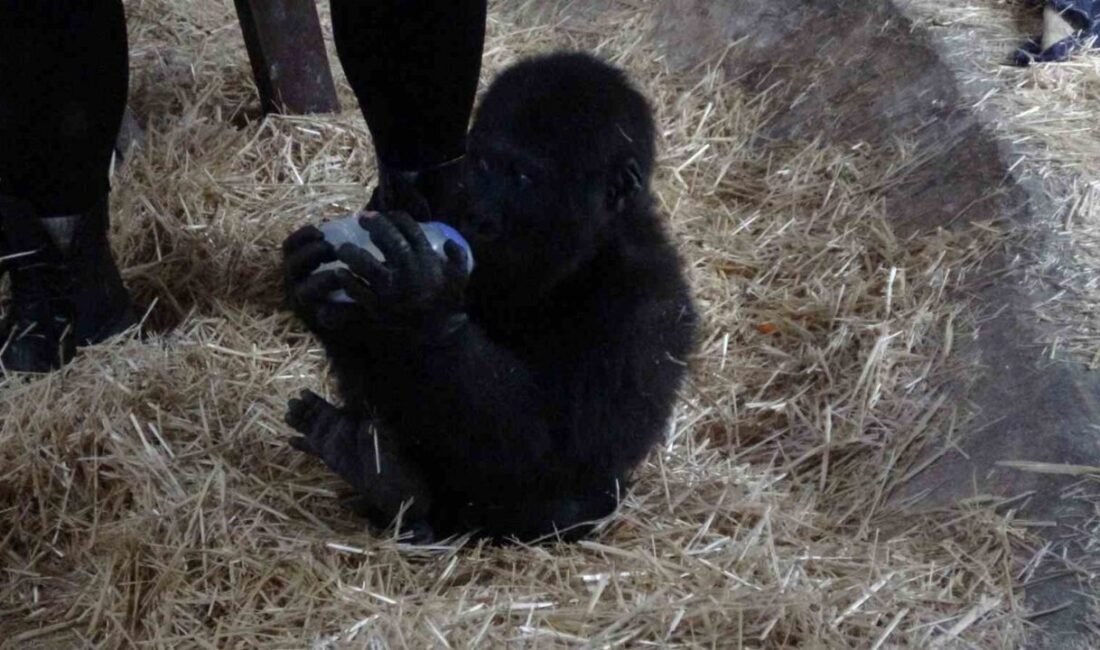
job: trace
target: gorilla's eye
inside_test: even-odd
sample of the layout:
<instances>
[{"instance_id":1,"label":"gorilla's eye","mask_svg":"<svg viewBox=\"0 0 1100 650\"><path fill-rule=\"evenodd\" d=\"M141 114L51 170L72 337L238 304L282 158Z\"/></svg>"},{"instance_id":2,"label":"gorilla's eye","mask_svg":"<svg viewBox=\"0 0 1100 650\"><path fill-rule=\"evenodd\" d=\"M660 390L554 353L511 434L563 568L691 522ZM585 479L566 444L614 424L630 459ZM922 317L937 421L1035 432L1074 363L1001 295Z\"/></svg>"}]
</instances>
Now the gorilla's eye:
<instances>
[{"instance_id":1,"label":"gorilla's eye","mask_svg":"<svg viewBox=\"0 0 1100 650\"><path fill-rule=\"evenodd\" d=\"M520 171L517 171L516 178L520 185L524 187L530 186L533 182L530 176Z\"/></svg>"}]
</instances>

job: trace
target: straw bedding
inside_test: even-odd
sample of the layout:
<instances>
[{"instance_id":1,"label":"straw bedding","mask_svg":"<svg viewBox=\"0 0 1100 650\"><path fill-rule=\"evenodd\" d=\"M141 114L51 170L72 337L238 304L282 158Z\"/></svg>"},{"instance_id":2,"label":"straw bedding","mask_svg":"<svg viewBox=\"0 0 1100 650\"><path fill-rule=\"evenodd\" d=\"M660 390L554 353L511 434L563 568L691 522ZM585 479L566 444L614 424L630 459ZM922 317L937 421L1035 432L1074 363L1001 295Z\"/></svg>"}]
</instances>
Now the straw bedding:
<instances>
[{"instance_id":1,"label":"straw bedding","mask_svg":"<svg viewBox=\"0 0 1100 650\"><path fill-rule=\"evenodd\" d=\"M987 113L1008 146L1019 156L1012 168L1016 174L1037 184L1052 200L1052 205L1041 211L1039 228L1050 246L1048 254L1028 265L1025 271L1031 285L1054 294L1056 298L1042 305L1037 316L1048 324L1043 342L1048 356L1083 363L1092 371L1100 366L1100 281L1095 270L1100 267L1100 181L1095 170L1100 169L1100 132L1096 110L1100 95L1100 55L1080 53L1065 63L1019 68L1003 65L1023 35L1041 33L1040 8L1026 0L977 0L965 3L944 3L931 0L905 0L923 25L935 31L958 54L951 59L960 66L962 80L980 98L976 108Z\"/></svg>"},{"instance_id":2,"label":"straw bedding","mask_svg":"<svg viewBox=\"0 0 1100 650\"><path fill-rule=\"evenodd\" d=\"M1004 58L1019 42L1020 34L1040 33L1040 6L1025 0L977 0L960 5L924 0L906 0L905 5L923 26L931 29L956 53L951 58L976 101L976 108L986 114L1013 155L1013 173L1040 190L1050 203L1037 206L1033 234L1041 253L1016 259L1020 283L1042 297L1034 309L1033 318L1042 325L1037 343L1043 357L1091 372L1100 367L1100 275L1100 201L1096 201L1100 187L1100 133L1096 110L1100 92L1100 58L1095 51L1079 53L1065 63L1016 68L1003 65ZM1067 511L1083 507L1085 518L1045 549L1066 548L1079 549L1082 555L1068 567L1086 586L1080 592L1092 602L1092 634L1096 634L1095 622L1100 603L1096 562L1091 558L1100 541L1100 502L1095 495L1100 467L1020 463L1021 470L1081 477L1064 488L1061 499Z\"/></svg>"},{"instance_id":3,"label":"straw bedding","mask_svg":"<svg viewBox=\"0 0 1100 650\"><path fill-rule=\"evenodd\" d=\"M590 49L626 67L654 101L663 141L655 190L689 268L706 320L699 351L666 442L649 457L621 511L589 542L540 548L410 547L376 534L338 504L344 488L317 463L289 449L281 420L286 398L304 387L329 388L319 347L280 307L278 243L298 224L362 207L373 175L369 137L345 83L340 116L254 118L255 94L230 2L129 1L133 107L146 135L114 169L113 240L128 282L147 311L145 340L129 337L87 350L65 371L41 379L7 378L0 395L0 646L305 647L682 646L809 647L1011 647L1026 633L1027 620L1014 585L1027 578L1027 526L1012 520L1012 505L979 500L951 511L928 512L890 497L918 469L919 452L944 448L971 423L950 399L954 342L974 330L965 290L1007 238L995 223L902 239L891 230L880 189L903 180L910 152L901 142L894 150L836 149L817 142L772 142L756 133L771 108L766 97L745 94L709 66L673 75L648 43L650 2L618 2L611 11L587 13L564 3L493 4L484 78L521 55L563 47Z\"/></svg>"}]
</instances>

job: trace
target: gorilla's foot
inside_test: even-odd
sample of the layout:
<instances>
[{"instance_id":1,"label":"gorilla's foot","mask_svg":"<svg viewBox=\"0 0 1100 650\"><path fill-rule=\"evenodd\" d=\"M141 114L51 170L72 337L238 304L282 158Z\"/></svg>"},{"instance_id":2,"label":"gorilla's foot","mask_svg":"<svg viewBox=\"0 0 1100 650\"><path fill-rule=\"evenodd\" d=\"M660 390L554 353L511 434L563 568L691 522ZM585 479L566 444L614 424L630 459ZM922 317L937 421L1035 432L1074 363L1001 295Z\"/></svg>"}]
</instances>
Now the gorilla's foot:
<instances>
[{"instance_id":1,"label":"gorilla's foot","mask_svg":"<svg viewBox=\"0 0 1100 650\"><path fill-rule=\"evenodd\" d=\"M369 519L374 528L386 529L401 516L399 533L414 544L425 544L435 539L434 531L427 521L432 501L428 485L416 464L384 435L384 430L372 426L371 421L363 419L333 405L309 390L303 390L299 397L289 401L285 422L302 435L289 441L294 448L319 458L332 470L356 490L357 495L347 503L350 508Z\"/></svg>"},{"instance_id":2,"label":"gorilla's foot","mask_svg":"<svg viewBox=\"0 0 1100 650\"><path fill-rule=\"evenodd\" d=\"M330 457L335 461L355 454L358 427L356 422L324 399L307 389L302 391L298 398L290 399L284 421L302 436L289 441L294 448L327 461Z\"/></svg>"},{"instance_id":3,"label":"gorilla's foot","mask_svg":"<svg viewBox=\"0 0 1100 650\"><path fill-rule=\"evenodd\" d=\"M413 518L407 513L397 522L392 513L388 513L378 510L372 499L357 495L343 501L342 505L359 516L366 518L374 530L380 533L387 531L392 525L396 525L396 537L399 542L412 545L421 546L434 544L439 540L432 525L424 518Z\"/></svg>"},{"instance_id":4,"label":"gorilla's foot","mask_svg":"<svg viewBox=\"0 0 1100 650\"><path fill-rule=\"evenodd\" d=\"M136 320L129 295L122 282L107 242L107 215L106 196L86 214L40 218L28 203L0 196L0 251L4 270L10 273L12 293L0 329L0 363L6 371L41 373L56 369L70 361L77 347L98 343L130 327Z\"/></svg>"}]
</instances>

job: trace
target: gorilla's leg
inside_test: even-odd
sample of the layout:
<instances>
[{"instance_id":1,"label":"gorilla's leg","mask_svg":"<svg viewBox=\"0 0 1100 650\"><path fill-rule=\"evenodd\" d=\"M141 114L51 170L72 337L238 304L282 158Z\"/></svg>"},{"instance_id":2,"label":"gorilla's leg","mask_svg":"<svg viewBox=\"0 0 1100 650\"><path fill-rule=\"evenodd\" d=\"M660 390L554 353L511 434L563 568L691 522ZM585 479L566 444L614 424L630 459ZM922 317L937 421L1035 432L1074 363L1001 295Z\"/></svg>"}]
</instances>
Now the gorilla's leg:
<instances>
[{"instance_id":1,"label":"gorilla's leg","mask_svg":"<svg viewBox=\"0 0 1100 650\"><path fill-rule=\"evenodd\" d=\"M486 0L332 0L332 12L335 42L345 73L356 94L374 141L380 169L379 185L370 207L379 210L402 209L422 221L434 212L441 218L458 209L459 159L464 153L466 134L477 88L485 33Z\"/></svg>"},{"instance_id":2,"label":"gorilla's leg","mask_svg":"<svg viewBox=\"0 0 1100 650\"><path fill-rule=\"evenodd\" d=\"M0 260L0 268L12 273L12 299L0 334L1 360L7 370L44 371L66 362L74 345L97 341L130 324L130 298L123 287L107 242L107 200L110 159L125 107L128 79L128 62L125 20L121 1L86 2L71 0L43 0L36 2L5 2L0 5Z\"/></svg>"},{"instance_id":3,"label":"gorilla's leg","mask_svg":"<svg viewBox=\"0 0 1100 650\"><path fill-rule=\"evenodd\" d=\"M303 436L290 441L293 447L319 458L357 491L359 498L355 500L355 508L370 519L375 526L385 529L403 510L402 532L411 533L415 542L423 544L432 540L432 531L426 520L431 506L430 490L418 467L400 455L396 447L379 428L369 421L357 418L329 403L309 390L304 390L299 397L290 401L285 421Z\"/></svg>"}]
</instances>

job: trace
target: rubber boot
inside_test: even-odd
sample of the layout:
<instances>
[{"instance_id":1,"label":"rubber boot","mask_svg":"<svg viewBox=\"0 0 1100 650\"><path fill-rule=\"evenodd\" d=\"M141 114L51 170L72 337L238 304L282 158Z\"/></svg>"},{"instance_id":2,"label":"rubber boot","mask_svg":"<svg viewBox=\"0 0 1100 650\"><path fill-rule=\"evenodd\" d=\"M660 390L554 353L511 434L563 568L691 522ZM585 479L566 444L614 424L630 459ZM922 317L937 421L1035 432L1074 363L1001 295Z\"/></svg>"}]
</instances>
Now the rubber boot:
<instances>
[{"instance_id":1,"label":"rubber boot","mask_svg":"<svg viewBox=\"0 0 1100 650\"><path fill-rule=\"evenodd\" d=\"M466 203L463 176L464 156L436 166L420 170L400 170L378 161L379 181L366 208L370 211L404 211L418 221L423 222L435 220L451 223L464 213Z\"/></svg>"},{"instance_id":2,"label":"rubber boot","mask_svg":"<svg viewBox=\"0 0 1100 650\"><path fill-rule=\"evenodd\" d=\"M0 330L0 363L6 371L27 372L47 372L68 363L77 347L97 343L125 330L136 321L136 315L110 250L107 235L108 220L106 196L85 214L41 218L28 202L0 196L0 252L11 281L11 298L5 308Z\"/></svg>"}]
</instances>

